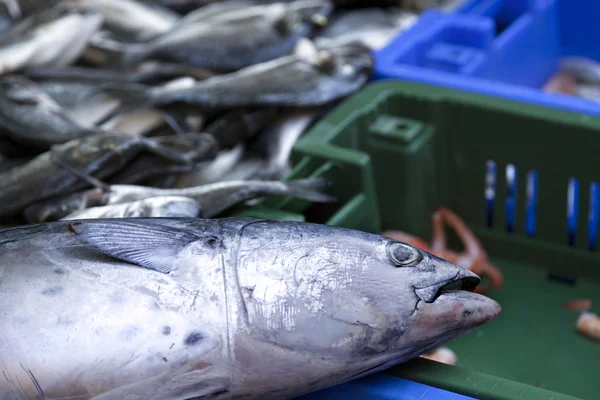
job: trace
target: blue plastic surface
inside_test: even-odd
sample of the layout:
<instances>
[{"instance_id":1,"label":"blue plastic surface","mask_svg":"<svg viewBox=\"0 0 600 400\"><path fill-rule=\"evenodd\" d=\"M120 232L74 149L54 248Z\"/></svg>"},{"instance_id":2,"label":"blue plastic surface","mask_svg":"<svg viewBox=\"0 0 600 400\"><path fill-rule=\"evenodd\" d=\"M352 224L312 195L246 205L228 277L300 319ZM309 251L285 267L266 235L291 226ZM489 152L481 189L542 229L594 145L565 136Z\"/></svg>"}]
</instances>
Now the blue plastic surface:
<instances>
[{"instance_id":1,"label":"blue plastic surface","mask_svg":"<svg viewBox=\"0 0 600 400\"><path fill-rule=\"evenodd\" d=\"M316 392L298 398L295 400L345 400L349 399L358 400L476 400L473 398L458 394L389 375L383 373L379 373L327 389Z\"/></svg>"},{"instance_id":2,"label":"blue plastic surface","mask_svg":"<svg viewBox=\"0 0 600 400\"><path fill-rule=\"evenodd\" d=\"M375 53L375 70L374 79L400 79L448 87L571 111L600 116L600 103L572 96L546 93L540 89L557 70L560 56L581 56L600 61L600 47L596 39L600 37L600 0L469 0L454 13L431 11L424 12L414 26L397 37L381 50Z\"/></svg>"}]
</instances>

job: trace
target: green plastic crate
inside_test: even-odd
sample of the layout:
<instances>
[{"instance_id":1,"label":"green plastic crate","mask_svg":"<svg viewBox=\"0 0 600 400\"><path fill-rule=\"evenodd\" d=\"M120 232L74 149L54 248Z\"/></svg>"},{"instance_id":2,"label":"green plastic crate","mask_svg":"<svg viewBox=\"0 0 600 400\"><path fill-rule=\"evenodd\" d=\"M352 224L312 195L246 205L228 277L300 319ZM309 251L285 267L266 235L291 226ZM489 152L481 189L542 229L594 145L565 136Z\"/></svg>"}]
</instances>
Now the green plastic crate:
<instances>
[{"instance_id":1,"label":"green plastic crate","mask_svg":"<svg viewBox=\"0 0 600 400\"><path fill-rule=\"evenodd\" d=\"M334 182L329 191L339 198L339 204L325 206L289 199L268 199L257 216L312 221L375 232L385 229L400 229L430 240L430 214L439 206L447 206L464 219L479 237L495 265L501 269L505 278L504 288L488 294L502 304L503 312L496 320L449 345L458 355L457 367L417 359L390 369L387 373L481 399L600 399L600 344L577 333L575 329L577 314L562 308L564 301L587 297L600 305L600 256L586 248L586 233L589 184L600 177L600 119L448 89L395 81L381 81L370 85L343 103L313 127L296 145L293 152L294 170L290 177L327 176ZM518 172L516 222L512 233L505 229L503 196L507 188L502 173L508 163L514 164ZM534 238L525 234L525 175L530 169L538 172L537 228ZM577 239L574 245L567 245L567 181L573 177L580 181L581 189ZM494 160L498 165L497 196L492 227L488 226L484 193L486 160ZM562 280L550 279L550 274L566 278Z\"/></svg>"}]
</instances>

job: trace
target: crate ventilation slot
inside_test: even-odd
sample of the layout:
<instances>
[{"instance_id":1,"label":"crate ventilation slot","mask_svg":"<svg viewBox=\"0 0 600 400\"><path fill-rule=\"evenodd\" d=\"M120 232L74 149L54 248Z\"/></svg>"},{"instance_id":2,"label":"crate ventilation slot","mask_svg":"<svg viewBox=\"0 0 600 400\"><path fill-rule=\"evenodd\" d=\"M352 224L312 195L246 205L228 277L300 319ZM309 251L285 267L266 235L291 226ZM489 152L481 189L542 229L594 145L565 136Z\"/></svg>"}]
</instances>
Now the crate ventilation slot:
<instances>
[{"instance_id":1,"label":"crate ventilation slot","mask_svg":"<svg viewBox=\"0 0 600 400\"><path fill-rule=\"evenodd\" d=\"M566 218L567 245L574 246L576 242L576 233L578 228L580 187L579 182L575 177L568 180L566 191L567 201ZM538 196L538 174L536 170L529 170L526 175L525 217L525 232L527 236L534 236L536 232ZM504 204L505 212L505 228L507 232L513 233L516 219L518 170L515 165L509 164L505 166L506 196ZM600 212L599 208L600 198L600 184L594 182L590 184L587 234L588 232L588 249L596 251L598 236L598 227L600 220ZM497 193L497 184L498 168L496 163L492 160L487 160L486 165L484 197L486 202L486 222L488 227L492 228L494 223L494 212Z\"/></svg>"},{"instance_id":2,"label":"crate ventilation slot","mask_svg":"<svg viewBox=\"0 0 600 400\"><path fill-rule=\"evenodd\" d=\"M515 223L516 213L517 189L517 171L516 167L512 164L507 164L505 173L507 189L505 204L505 208L506 230L509 232L513 232Z\"/></svg>"},{"instance_id":3,"label":"crate ventilation slot","mask_svg":"<svg viewBox=\"0 0 600 400\"><path fill-rule=\"evenodd\" d=\"M599 211L598 209L600 192L600 186L597 182L590 183L589 213L588 211L588 246L590 250L594 251L596 250L598 235Z\"/></svg>"},{"instance_id":4,"label":"crate ventilation slot","mask_svg":"<svg viewBox=\"0 0 600 400\"><path fill-rule=\"evenodd\" d=\"M571 178L568 183L567 198L567 227L568 243L571 247L575 245L575 241L579 208L579 183L577 179Z\"/></svg>"}]
</instances>

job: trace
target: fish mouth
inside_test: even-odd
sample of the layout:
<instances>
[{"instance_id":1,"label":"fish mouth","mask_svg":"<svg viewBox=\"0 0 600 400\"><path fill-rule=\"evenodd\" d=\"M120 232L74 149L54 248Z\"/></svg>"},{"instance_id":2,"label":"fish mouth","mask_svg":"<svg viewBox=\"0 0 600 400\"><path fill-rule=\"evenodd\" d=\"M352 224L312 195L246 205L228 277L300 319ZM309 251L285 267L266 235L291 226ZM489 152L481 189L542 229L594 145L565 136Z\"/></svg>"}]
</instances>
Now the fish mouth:
<instances>
[{"instance_id":1,"label":"fish mouth","mask_svg":"<svg viewBox=\"0 0 600 400\"><path fill-rule=\"evenodd\" d=\"M472 272L465 269L460 269L454 277L436 283L431 285L419 288L415 287L415 293L420 300L429 303L434 303L441 295L449 295L457 291L462 291L473 292L480 282L480 278Z\"/></svg>"}]
</instances>

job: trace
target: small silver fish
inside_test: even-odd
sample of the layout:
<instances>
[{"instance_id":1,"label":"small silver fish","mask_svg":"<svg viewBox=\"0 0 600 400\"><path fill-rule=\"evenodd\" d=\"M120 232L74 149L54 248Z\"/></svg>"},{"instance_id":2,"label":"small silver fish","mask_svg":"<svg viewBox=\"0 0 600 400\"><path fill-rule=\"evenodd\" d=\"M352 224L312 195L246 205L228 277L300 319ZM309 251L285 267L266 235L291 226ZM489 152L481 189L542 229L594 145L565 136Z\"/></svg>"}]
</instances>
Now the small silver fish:
<instances>
[{"instance_id":1,"label":"small silver fish","mask_svg":"<svg viewBox=\"0 0 600 400\"><path fill-rule=\"evenodd\" d=\"M3 129L3 133L16 142L26 145L34 146L47 150L53 145L60 144L83 137L97 134L102 132L85 121L79 120L67 110L62 108L57 102L44 92L42 88L23 76L19 75L9 75L0 78L0 125Z\"/></svg>"},{"instance_id":2,"label":"small silver fish","mask_svg":"<svg viewBox=\"0 0 600 400\"><path fill-rule=\"evenodd\" d=\"M453 11L462 5L466 0L400 0L397 5L401 8L418 12L422 12L431 9L437 9L445 12L449 12Z\"/></svg>"},{"instance_id":3,"label":"small silver fish","mask_svg":"<svg viewBox=\"0 0 600 400\"><path fill-rule=\"evenodd\" d=\"M358 42L317 49L312 43L306 46L301 45L310 41L304 40L297 44L295 54L244 68L236 72L213 77L196 83L193 87L183 89L140 86L136 90L131 87L121 90L117 88L110 88L110 93L123 99L124 108L161 107L184 104L198 108L204 111L225 110L236 108L270 107L291 108L308 108L326 105L350 95L364 86L370 78L373 66L371 50L366 46ZM304 51L308 47L312 47L312 51Z\"/></svg>"},{"instance_id":4,"label":"small silver fish","mask_svg":"<svg viewBox=\"0 0 600 400\"><path fill-rule=\"evenodd\" d=\"M296 110L281 115L270 128L264 137L267 144L267 157L264 168L257 172L257 176L261 179L284 179L291 171L291 167L289 162L289 158L294 145L310 125L313 121L317 119L317 111L313 110Z\"/></svg>"},{"instance_id":5,"label":"small silver fish","mask_svg":"<svg viewBox=\"0 0 600 400\"><path fill-rule=\"evenodd\" d=\"M101 91L95 83L76 82L68 81L52 80L38 83L41 90L57 102L68 116L73 120L83 126L90 127L96 126L100 122L117 111L120 101Z\"/></svg>"},{"instance_id":6,"label":"small silver fish","mask_svg":"<svg viewBox=\"0 0 600 400\"><path fill-rule=\"evenodd\" d=\"M559 70L573 76L577 81L588 84L600 85L600 63L585 57L564 57L559 60Z\"/></svg>"},{"instance_id":7,"label":"small silver fish","mask_svg":"<svg viewBox=\"0 0 600 400\"><path fill-rule=\"evenodd\" d=\"M180 20L180 16L170 10L151 3L133 0L63 0L62 6L68 8L78 8L85 9L97 12L103 16L105 25L110 29L114 29L131 34L138 39L147 39L168 31Z\"/></svg>"},{"instance_id":8,"label":"small silver fish","mask_svg":"<svg viewBox=\"0 0 600 400\"><path fill-rule=\"evenodd\" d=\"M229 150L222 150L211 163L209 163L206 167L192 173L184 174L177 178L175 187L181 188L195 186L199 186L204 184L220 182L224 180L226 175L239 164L243 157L245 150L245 144L240 144Z\"/></svg>"},{"instance_id":9,"label":"small silver fish","mask_svg":"<svg viewBox=\"0 0 600 400\"><path fill-rule=\"evenodd\" d=\"M182 217L194 218L198 216L200 210L200 206L198 202L190 198L179 196L161 196L125 203L113 205L94 207L75 212L61 219L64 220L112 218L171 217L171 218Z\"/></svg>"},{"instance_id":10,"label":"small silver fish","mask_svg":"<svg viewBox=\"0 0 600 400\"><path fill-rule=\"evenodd\" d=\"M54 9L45 13L33 15L13 27L0 38L0 74L7 74L21 69L25 67L40 66L64 66L69 65L79 58L85 49L90 38L100 29L103 20L101 15L94 13L67 12L57 13Z\"/></svg>"},{"instance_id":11,"label":"small silver fish","mask_svg":"<svg viewBox=\"0 0 600 400\"><path fill-rule=\"evenodd\" d=\"M240 218L213 219L127 218L64 221L0 230L0 333L0 396L1 400L82 398L98 400L271 399L283 400L372 374L418 356L466 334L494 319L501 312L498 302L471 292L480 281L475 274L409 245L377 235L325 225Z\"/></svg>"},{"instance_id":12,"label":"small silver fish","mask_svg":"<svg viewBox=\"0 0 600 400\"><path fill-rule=\"evenodd\" d=\"M171 30L149 41L125 47L123 61L125 65L132 65L147 60L159 60L176 62L217 71L229 72L291 54L298 40L310 34L314 27L318 15L325 19L332 7L329 0L297 0L288 4L278 3L267 5L246 5L238 2L236 7L221 8L221 13L206 13L203 9L201 14L189 16Z\"/></svg>"},{"instance_id":13,"label":"small silver fish","mask_svg":"<svg viewBox=\"0 0 600 400\"><path fill-rule=\"evenodd\" d=\"M414 13L402 10L393 10L378 8L361 8L361 9L346 11L335 14L325 29L319 33L314 42L319 46L328 46L334 44L341 44L359 41L375 51L385 47L395 36L413 26L418 21L418 15Z\"/></svg>"},{"instance_id":14,"label":"small silver fish","mask_svg":"<svg viewBox=\"0 0 600 400\"><path fill-rule=\"evenodd\" d=\"M206 218L212 218L231 207L244 201L267 195L280 196L290 196L315 202L331 202L336 200L331 196L317 191L330 183L324 178L305 178L285 182L279 181L271 181L253 180L220 182L193 187L177 189L170 189L133 185L110 185L108 192L101 189L93 189L77 193L64 197L34 204L27 208L25 215L28 221L37 222L59 219L77 210L82 210L91 198L96 206L113 205L133 202L156 197L170 196L187 197L199 202L200 208L199 216Z\"/></svg>"}]
</instances>

